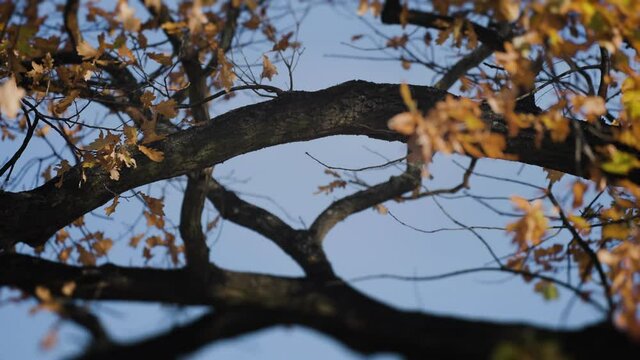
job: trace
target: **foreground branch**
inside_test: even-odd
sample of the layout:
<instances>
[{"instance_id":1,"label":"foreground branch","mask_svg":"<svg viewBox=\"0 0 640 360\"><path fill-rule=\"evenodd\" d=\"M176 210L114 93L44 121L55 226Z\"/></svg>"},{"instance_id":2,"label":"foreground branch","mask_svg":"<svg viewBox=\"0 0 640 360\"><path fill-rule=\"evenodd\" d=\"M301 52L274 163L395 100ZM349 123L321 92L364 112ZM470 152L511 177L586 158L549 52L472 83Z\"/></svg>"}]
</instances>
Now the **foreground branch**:
<instances>
[{"instance_id":1,"label":"foreground branch","mask_svg":"<svg viewBox=\"0 0 640 360\"><path fill-rule=\"evenodd\" d=\"M237 328L217 328L215 316L211 318L210 333L200 333L183 328L185 338L193 337L195 342L203 337L215 339L256 330L274 324L297 324L321 331L361 353L394 352L413 358L459 359L464 358L489 358L500 344L530 344L531 340L555 344L568 358L606 358L614 352L618 358L632 358L640 351L640 347L609 326L597 325L578 330L560 331L519 324L503 324L481 321L464 320L409 311L397 310L369 298L342 282L320 283L310 280L226 271L213 268L205 291L194 291L188 284L189 272L184 270L163 270L144 268L127 268L111 265L84 268L65 265L24 255L4 253L0 255L0 286L11 286L31 293L36 286L44 286L57 296L64 296L61 292L64 284L72 280L77 285L71 297L79 299L108 300L129 300L170 303L186 305L211 305L222 312L241 308L258 315L235 323ZM182 341L151 341L158 345L157 351L178 346Z\"/></svg>"}]
</instances>

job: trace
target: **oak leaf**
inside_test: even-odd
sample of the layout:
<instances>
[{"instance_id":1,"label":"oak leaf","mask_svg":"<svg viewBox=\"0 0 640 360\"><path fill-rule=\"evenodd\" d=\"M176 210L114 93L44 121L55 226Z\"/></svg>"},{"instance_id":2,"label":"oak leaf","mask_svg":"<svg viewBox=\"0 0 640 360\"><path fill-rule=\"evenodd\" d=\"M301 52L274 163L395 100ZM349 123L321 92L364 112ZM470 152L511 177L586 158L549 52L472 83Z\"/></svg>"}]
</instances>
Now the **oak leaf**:
<instances>
[{"instance_id":1,"label":"oak leaf","mask_svg":"<svg viewBox=\"0 0 640 360\"><path fill-rule=\"evenodd\" d=\"M277 74L278 74L278 72L276 68L270 61L267 55L263 55L263 70L261 76L261 78L267 78L271 81L273 76Z\"/></svg>"},{"instance_id":2,"label":"oak leaf","mask_svg":"<svg viewBox=\"0 0 640 360\"><path fill-rule=\"evenodd\" d=\"M143 145L138 145L138 149L144 154L151 160L155 162L160 162L164 160L164 153L161 151L150 148Z\"/></svg>"}]
</instances>

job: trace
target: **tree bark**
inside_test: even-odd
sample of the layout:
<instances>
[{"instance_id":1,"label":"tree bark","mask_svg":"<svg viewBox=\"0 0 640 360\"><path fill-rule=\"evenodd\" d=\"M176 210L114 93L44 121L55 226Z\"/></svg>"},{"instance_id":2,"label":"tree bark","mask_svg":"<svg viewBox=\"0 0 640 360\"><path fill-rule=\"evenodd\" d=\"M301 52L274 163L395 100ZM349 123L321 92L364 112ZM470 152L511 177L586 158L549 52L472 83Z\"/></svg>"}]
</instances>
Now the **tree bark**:
<instances>
[{"instance_id":1,"label":"tree bark","mask_svg":"<svg viewBox=\"0 0 640 360\"><path fill-rule=\"evenodd\" d=\"M362 81L351 81L316 92L287 92L275 99L237 109L212 119L210 124L177 132L149 146L164 152L166 158L157 164L133 149L138 166L134 169L123 169L119 181L113 181L101 169L85 169L87 181L83 183L81 170L77 167L64 174L61 188L56 187L57 177L32 190L18 193L0 192L0 248L8 248L19 242L35 246L43 244L58 230L82 215L102 205L118 194L142 185L184 174L220 163L242 154L280 144L317 139L334 135L361 135L388 141L406 141L404 137L388 129L387 122L392 116L406 110L396 84L378 84ZM597 128L584 122L576 122L564 143L553 142L548 134L544 134L540 146L536 146L536 133L524 129L516 136L508 139L506 153L517 157L519 162L548 168L587 178L593 165L584 157L580 164L575 161L576 141L595 147L607 144L614 127L603 125ZM413 94L422 111L427 111L446 96L446 92L427 86L411 86ZM494 132L506 134L507 127L503 119L484 105L482 115ZM640 184L640 171L633 171L627 177L632 181ZM39 226L32 226L35 218Z\"/></svg>"}]
</instances>

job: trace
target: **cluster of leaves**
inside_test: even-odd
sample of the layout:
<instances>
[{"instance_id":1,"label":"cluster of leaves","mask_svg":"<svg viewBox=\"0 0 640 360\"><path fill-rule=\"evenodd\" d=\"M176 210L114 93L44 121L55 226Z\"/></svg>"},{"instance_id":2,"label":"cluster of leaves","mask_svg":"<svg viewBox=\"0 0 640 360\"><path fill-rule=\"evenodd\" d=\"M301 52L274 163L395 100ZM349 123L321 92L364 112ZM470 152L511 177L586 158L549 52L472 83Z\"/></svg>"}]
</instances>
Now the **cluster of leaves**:
<instances>
[{"instance_id":1,"label":"cluster of leaves","mask_svg":"<svg viewBox=\"0 0 640 360\"><path fill-rule=\"evenodd\" d=\"M78 164L86 181L86 169L99 168L117 181L123 168L136 168L136 157L140 152L154 162L163 162L164 153L154 148L153 143L162 140L168 133L197 123L192 117L191 106L179 105L185 101L189 86L184 59L195 59L205 66L206 85L230 92L238 79L234 63L228 56L233 27L238 26L248 33L258 33L271 45L262 58L263 69L259 79L272 79L278 72L269 55L297 48L300 44L292 40L292 32L280 35L267 14L268 5L252 0L235 0L224 2L201 0L180 3L177 7L154 0L144 0L145 9L123 0L104 5L98 2L81 3L70 1L67 6L84 6L86 11L78 12L60 5L49 5L31 1L17 5L10 1L1 3L0 79L5 79L0 85L0 126L3 141L16 139L18 133L27 133L33 126L36 136L45 138L51 129L61 136L77 164L55 151L58 162L48 164L42 174L45 181L52 179L51 169L58 178L56 186L63 186L66 172ZM124 115L121 125L92 124L83 117L83 111L93 103L99 103L118 116ZM57 34L50 22L61 18L65 25ZM85 34L80 25L98 30L95 39ZM113 206L107 208L107 215L115 210L116 198ZM156 41L160 34L170 41ZM252 41L263 41L253 35Z\"/></svg>"},{"instance_id":2,"label":"cluster of leaves","mask_svg":"<svg viewBox=\"0 0 640 360\"><path fill-rule=\"evenodd\" d=\"M489 19L490 27L503 36L499 43L482 45L494 48L493 65L480 67L473 76L459 74L463 92L486 103L494 113L501 115L507 125L507 137L491 132L491 122L482 119L482 102L448 96L425 115L420 112L406 85L401 86L401 94L409 111L391 118L389 128L411 137L410 143L422 154L421 160L428 165L435 151L466 154L475 157L505 158L504 150L509 137L517 136L523 130L535 133L538 146L546 135L556 142L564 142L572 131L572 121L585 121L597 129L603 124L613 125L612 134L598 134L610 144L593 148L581 145L580 154L593 164L588 176L596 183L595 190L603 191L609 184L608 193L612 198L611 206L594 211L590 206L583 206L583 197L589 186L579 181L573 183L573 206L566 210L554 199L547 215L543 201L530 202L520 197L512 198L516 208L523 213L523 217L507 226L518 249L507 265L518 272L553 271L569 258L579 266L581 283L597 283L612 301L617 325L640 337L640 303L639 226L636 220L640 199L637 185L623 178L640 167L637 154L640 149L640 73L637 66L640 54L640 3L632 1L484 1L442 0L432 2L431 12L441 17L430 25L437 30L436 44L476 50L480 45L474 25L481 19ZM562 226L571 230L573 240L568 244L545 244L551 217L562 222ZM398 20L405 27L417 22L420 15L410 12L411 2L404 2ZM542 111L521 111L519 101L535 94L544 107ZM557 291L551 282L542 279L534 288L548 299L557 297ZM409 35L405 33L388 39L386 46L393 49L408 49ZM362 0L358 12L363 14L370 10L375 17L381 14L380 2ZM575 73L581 74L586 85L580 88L562 80ZM426 31L423 46L433 46L431 31ZM554 96L544 96L542 90L553 86ZM600 232L591 232L592 226L602 227ZM556 178L545 193L552 199L551 187ZM590 293L583 291L581 295L587 299ZM564 72L559 64L567 64ZM494 76L489 70L497 70Z\"/></svg>"}]
</instances>

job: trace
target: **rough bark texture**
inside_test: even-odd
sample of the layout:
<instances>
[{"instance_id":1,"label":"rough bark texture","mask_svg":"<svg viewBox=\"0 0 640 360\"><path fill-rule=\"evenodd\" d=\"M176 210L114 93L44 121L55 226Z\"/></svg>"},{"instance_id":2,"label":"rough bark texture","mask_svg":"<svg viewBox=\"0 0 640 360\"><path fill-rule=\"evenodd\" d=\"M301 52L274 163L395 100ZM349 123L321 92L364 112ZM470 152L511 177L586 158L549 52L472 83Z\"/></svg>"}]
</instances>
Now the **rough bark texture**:
<instances>
[{"instance_id":1,"label":"rough bark texture","mask_svg":"<svg viewBox=\"0 0 640 360\"><path fill-rule=\"evenodd\" d=\"M218 316L206 316L184 328L175 330L162 337L151 339L134 345L113 347L90 356L97 358L112 358L116 355L157 354L164 358L186 353L207 342L279 324L298 324L321 331L362 353L395 352L411 358L456 359L466 358L481 359L490 357L498 346L504 343L523 344L529 339L556 344L566 356L577 359L596 358L608 358L614 354L617 359L636 359L640 348L608 325L596 325L573 331L561 331L537 328L521 324L501 324L482 321L464 320L409 311L397 310L369 298L340 281L319 282L303 278L287 278L256 274L225 271L212 267L208 285L199 289L188 285L189 274L188 270L163 270L144 268L125 268L111 265L89 268L69 266L18 254L2 254L0 258L0 285L9 285L31 293L37 285L46 287L60 296L62 287L67 281L75 281L77 285L72 297L77 299L146 301L191 305L214 305ZM177 336L169 341L160 341L173 335Z\"/></svg>"},{"instance_id":2,"label":"rough bark texture","mask_svg":"<svg viewBox=\"0 0 640 360\"><path fill-rule=\"evenodd\" d=\"M405 109L395 84L378 84L361 81L350 81L327 89L313 92L288 92L273 100L237 109L213 119L210 124L178 132L150 146L166 153L164 161L157 163L140 154L135 157L138 165L137 169L123 169L120 180L114 182L101 170L86 170L88 181L82 183L80 171L75 168L66 173L61 188L55 188L56 178L33 190L17 193L0 192L0 215L4 220L0 225L0 247L6 248L20 242L34 246L44 243L56 231L83 214L109 201L113 195L152 182L173 177L220 163L239 155L279 144L316 139L333 135L362 135L389 141L405 141L403 137L387 128L387 120ZM564 143L555 143L546 135L541 146L536 146L534 132L522 131L518 136L509 139L506 153L516 155L519 162L545 167L580 176L589 175L590 165L586 159L578 165L575 161L576 127L583 134L581 142L594 146L603 144L611 130L606 126L597 129L585 123L577 123ZM413 86L412 90L422 110L427 110L446 96L446 92L429 87ZM485 107L485 117L495 132L506 133L506 125L502 119ZM640 173L631 173L628 178L640 184ZM40 226L30 226L36 218Z\"/></svg>"},{"instance_id":3,"label":"rough bark texture","mask_svg":"<svg viewBox=\"0 0 640 360\"><path fill-rule=\"evenodd\" d=\"M6 250L0 250L0 286L11 286L32 294L36 286L44 286L71 307L74 299L135 301L211 306L215 311L185 326L145 341L124 345L104 341L84 354L87 358L133 357L141 354L174 357L190 352L210 342L277 325L297 324L322 331L361 353L396 352L410 358L458 359L463 358L489 358L501 344L524 344L531 340L557 345L565 355L575 358L606 357L614 352L618 358L633 358L640 348L608 325L601 324L574 331L560 331L519 324L505 324L461 319L393 309L360 293L336 276L322 248L323 238L336 224L353 214L409 192L420 185L419 170L410 165L403 174L334 202L317 217L309 229L294 229L273 214L241 199L214 181L196 181L201 170L245 153L284 143L311 140L333 135L362 135L389 141L405 141L403 137L387 128L388 119L405 109L396 84L377 84L361 81L352 81L316 92L287 92L273 100L240 108L213 119L206 125L174 133L150 146L164 152L165 160L157 163L140 154L136 154L137 168L123 170L119 181L113 181L99 170L87 170L87 182L82 182L79 170L73 169L65 174L60 188L55 188L56 178L33 190L17 193L0 192L0 245ZM111 199L113 195L152 182L185 174L192 178L181 220L181 232L187 246L187 267L179 270L121 267L109 264L98 267L75 267L12 253L10 247L20 242L34 246L44 243L60 228ZM199 215L204 196L216 207L222 217L267 237L302 267L306 277L290 278L227 271L207 262ZM545 134L537 147L535 132L525 131L508 140L507 154L516 155L519 162L546 167L580 176L588 173L592 164L574 162L577 140L594 147L605 143L612 129L575 122L565 143L555 143ZM446 92L429 87L413 86L412 93L425 112L446 96ZM484 118L494 132L506 134L506 126L501 118L483 106ZM76 287L70 298L62 294L62 286L75 281ZM628 178L640 184L640 176L633 172Z\"/></svg>"}]
</instances>

